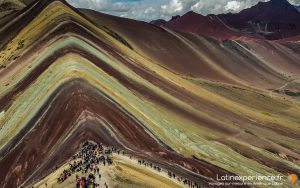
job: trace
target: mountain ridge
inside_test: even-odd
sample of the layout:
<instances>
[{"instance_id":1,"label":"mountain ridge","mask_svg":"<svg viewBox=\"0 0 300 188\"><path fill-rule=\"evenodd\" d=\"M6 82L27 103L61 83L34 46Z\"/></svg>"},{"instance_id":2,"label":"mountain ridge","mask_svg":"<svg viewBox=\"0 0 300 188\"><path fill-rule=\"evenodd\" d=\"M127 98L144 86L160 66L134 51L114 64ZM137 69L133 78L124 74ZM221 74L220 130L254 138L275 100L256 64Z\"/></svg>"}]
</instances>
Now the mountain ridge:
<instances>
[{"instance_id":1,"label":"mountain ridge","mask_svg":"<svg viewBox=\"0 0 300 188\"><path fill-rule=\"evenodd\" d=\"M263 38L271 40L275 40L295 36L300 34L300 25L298 21L300 18L300 12L286 0L273 0L266 2L261 2L249 8L242 10L237 13L218 14L216 15L212 14L205 16L191 11L177 18L176 24L172 19L163 25L171 29L175 29L179 31L185 31L215 37L222 40L224 39L239 38L239 37L246 38ZM198 16L194 16L188 19L184 18L193 13L193 14ZM225 37L220 34L220 31L232 34L226 34ZM216 28L221 28L215 32L211 32ZM203 27L206 23L208 27ZM212 25L207 23L213 23Z\"/></svg>"}]
</instances>

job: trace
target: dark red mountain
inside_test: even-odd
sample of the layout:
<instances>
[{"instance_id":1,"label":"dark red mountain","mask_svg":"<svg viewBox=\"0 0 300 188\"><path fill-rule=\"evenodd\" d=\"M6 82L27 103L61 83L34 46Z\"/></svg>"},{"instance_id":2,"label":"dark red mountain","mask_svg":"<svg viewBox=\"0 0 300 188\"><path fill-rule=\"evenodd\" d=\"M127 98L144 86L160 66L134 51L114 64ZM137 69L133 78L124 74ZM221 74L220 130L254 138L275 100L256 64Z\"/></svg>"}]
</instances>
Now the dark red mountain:
<instances>
[{"instance_id":1,"label":"dark red mountain","mask_svg":"<svg viewBox=\"0 0 300 188\"><path fill-rule=\"evenodd\" d=\"M217 22L213 19L210 17L201 15L191 11L181 16L182 17L178 16L172 18L171 20L164 24L165 27L179 31L190 32L202 35L211 36L221 40L225 39L229 39L236 38L241 36L240 34L229 29L225 26L219 22Z\"/></svg>"},{"instance_id":2,"label":"dark red mountain","mask_svg":"<svg viewBox=\"0 0 300 188\"><path fill-rule=\"evenodd\" d=\"M216 15L216 16L210 15L215 18L216 18L226 25L232 28L237 29L244 33L250 33L256 35L264 36L265 38L273 40L278 39L289 37L300 34L300 12L292 5L286 0L273 0L266 2L260 2L256 5L250 8L241 11L241 12L234 14L233 13Z\"/></svg>"},{"instance_id":3,"label":"dark red mountain","mask_svg":"<svg viewBox=\"0 0 300 188\"><path fill-rule=\"evenodd\" d=\"M251 38L263 38L271 40L278 40L295 36L300 35L300 12L296 9L300 7L292 5L286 0L271 0L267 2L260 2L251 8L245 9L238 13L232 13L204 16L191 11L182 16L175 16L169 21L160 25L172 29L185 32L190 32L202 35L211 36L221 40L228 39L234 39L242 37Z\"/></svg>"}]
</instances>

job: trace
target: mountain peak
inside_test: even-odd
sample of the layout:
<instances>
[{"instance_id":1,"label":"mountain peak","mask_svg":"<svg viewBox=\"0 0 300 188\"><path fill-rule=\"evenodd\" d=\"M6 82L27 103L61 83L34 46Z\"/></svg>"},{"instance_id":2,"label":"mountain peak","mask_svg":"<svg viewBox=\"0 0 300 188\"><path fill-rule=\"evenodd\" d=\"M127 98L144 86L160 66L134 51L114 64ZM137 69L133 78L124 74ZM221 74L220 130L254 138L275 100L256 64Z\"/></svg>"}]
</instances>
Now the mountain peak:
<instances>
[{"instance_id":1,"label":"mountain peak","mask_svg":"<svg viewBox=\"0 0 300 188\"><path fill-rule=\"evenodd\" d=\"M190 15L194 14L198 14L199 13L195 13L195 12L191 10L192 11L188 11L185 15L187 15L192 14Z\"/></svg>"},{"instance_id":2,"label":"mountain peak","mask_svg":"<svg viewBox=\"0 0 300 188\"><path fill-rule=\"evenodd\" d=\"M186 13L181 17L187 17L185 16L190 17L196 17L201 18L205 18L207 17L202 15L202 14L194 12L195 11L190 11Z\"/></svg>"},{"instance_id":3,"label":"mountain peak","mask_svg":"<svg viewBox=\"0 0 300 188\"><path fill-rule=\"evenodd\" d=\"M181 17L180 15L175 15L177 16L172 16L172 18L168 21L172 21L177 19Z\"/></svg>"},{"instance_id":4,"label":"mountain peak","mask_svg":"<svg viewBox=\"0 0 300 188\"><path fill-rule=\"evenodd\" d=\"M271 0L268 2L272 3L277 4L291 4L287 1L289 0Z\"/></svg>"},{"instance_id":5,"label":"mountain peak","mask_svg":"<svg viewBox=\"0 0 300 188\"><path fill-rule=\"evenodd\" d=\"M300 18L300 14L296 7L292 5L286 0L271 0L267 2L261 2L249 8L245 9L238 13L234 14L222 14L218 15L218 19L219 19L228 26L238 30L243 31L247 33L251 33L261 35L270 39L276 39L295 35L300 32L300 26L299 22Z\"/></svg>"},{"instance_id":6,"label":"mountain peak","mask_svg":"<svg viewBox=\"0 0 300 188\"><path fill-rule=\"evenodd\" d=\"M267 6L271 6L273 8L283 10L281 9L286 9L288 7L290 9L294 9L294 6L291 4L290 3L288 0L270 0L269 2L265 2L265 3Z\"/></svg>"},{"instance_id":7,"label":"mountain peak","mask_svg":"<svg viewBox=\"0 0 300 188\"><path fill-rule=\"evenodd\" d=\"M168 22L163 19L156 19L158 20L154 20L150 21L150 23L157 26L161 26L165 24L166 23Z\"/></svg>"},{"instance_id":8,"label":"mountain peak","mask_svg":"<svg viewBox=\"0 0 300 188\"><path fill-rule=\"evenodd\" d=\"M272 9L276 10L280 11L278 10L282 10L284 11L289 10L289 11L294 9L296 8L287 1L289 0L271 0L267 2L261 2L254 6L255 7L259 7L261 9L268 9L268 10Z\"/></svg>"}]
</instances>

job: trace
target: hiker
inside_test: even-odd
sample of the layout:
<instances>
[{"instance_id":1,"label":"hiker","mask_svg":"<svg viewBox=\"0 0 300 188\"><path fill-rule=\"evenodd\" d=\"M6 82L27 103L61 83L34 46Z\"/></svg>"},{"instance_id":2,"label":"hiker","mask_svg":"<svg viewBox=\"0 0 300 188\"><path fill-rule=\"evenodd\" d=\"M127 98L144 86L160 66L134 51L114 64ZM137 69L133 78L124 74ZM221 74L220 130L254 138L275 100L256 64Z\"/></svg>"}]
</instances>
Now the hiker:
<instances>
[{"instance_id":1,"label":"hiker","mask_svg":"<svg viewBox=\"0 0 300 188\"><path fill-rule=\"evenodd\" d=\"M82 179L80 181L80 187L83 188L85 187L85 180L83 176Z\"/></svg>"},{"instance_id":2,"label":"hiker","mask_svg":"<svg viewBox=\"0 0 300 188\"><path fill-rule=\"evenodd\" d=\"M79 177L77 177L76 180L76 188L80 188L80 184L81 182Z\"/></svg>"}]
</instances>

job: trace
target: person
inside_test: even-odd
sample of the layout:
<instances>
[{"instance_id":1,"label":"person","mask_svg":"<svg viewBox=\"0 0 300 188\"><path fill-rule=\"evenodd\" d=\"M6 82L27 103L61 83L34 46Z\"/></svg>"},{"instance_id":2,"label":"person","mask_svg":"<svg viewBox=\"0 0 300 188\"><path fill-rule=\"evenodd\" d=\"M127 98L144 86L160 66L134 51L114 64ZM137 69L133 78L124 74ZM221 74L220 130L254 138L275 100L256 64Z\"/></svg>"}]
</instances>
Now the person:
<instances>
[{"instance_id":1,"label":"person","mask_svg":"<svg viewBox=\"0 0 300 188\"><path fill-rule=\"evenodd\" d=\"M80 178L78 176L76 179L76 188L80 188Z\"/></svg>"},{"instance_id":2,"label":"person","mask_svg":"<svg viewBox=\"0 0 300 188\"><path fill-rule=\"evenodd\" d=\"M89 188L95 188L95 184L94 183L90 183L89 186Z\"/></svg>"},{"instance_id":3,"label":"person","mask_svg":"<svg viewBox=\"0 0 300 188\"><path fill-rule=\"evenodd\" d=\"M83 176L82 179L80 181L80 188L84 188L85 187L85 183L84 178Z\"/></svg>"}]
</instances>

